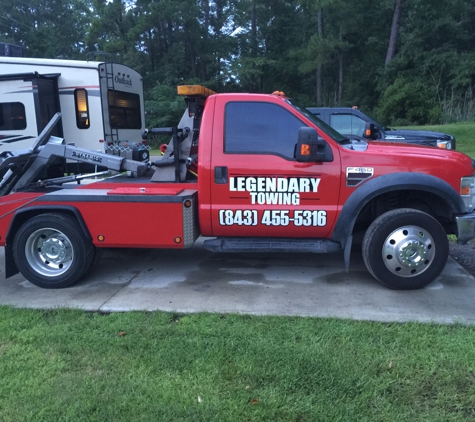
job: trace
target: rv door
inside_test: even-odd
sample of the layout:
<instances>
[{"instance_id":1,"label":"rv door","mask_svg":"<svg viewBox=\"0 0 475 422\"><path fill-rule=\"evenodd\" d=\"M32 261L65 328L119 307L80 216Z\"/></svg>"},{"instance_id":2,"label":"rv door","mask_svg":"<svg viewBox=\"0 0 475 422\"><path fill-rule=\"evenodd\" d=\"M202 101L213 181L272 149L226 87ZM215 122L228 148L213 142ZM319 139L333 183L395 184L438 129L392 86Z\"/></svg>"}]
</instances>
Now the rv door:
<instances>
[{"instance_id":1,"label":"rv door","mask_svg":"<svg viewBox=\"0 0 475 422\"><path fill-rule=\"evenodd\" d=\"M49 122L56 112L60 112L58 88L58 74L52 75L41 75L36 72L29 73L9 74L0 75L0 151L10 151L28 149L33 141ZM59 123L55 129L53 135L62 137L62 127Z\"/></svg>"},{"instance_id":2,"label":"rv door","mask_svg":"<svg viewBox=\"0 0 475 422\"><path fill-rule=\"evenodd\" d=\"M54 75L49 75L39 76L36 80L38 101L37 112L38 117L37 121L38 129L38 134L42 131L56 113L61 112L59 100L58 79L59 74ZM54 129L52 135L54 136L63 137L62 124L57 124Z\"/></svg>"}]
</instances>

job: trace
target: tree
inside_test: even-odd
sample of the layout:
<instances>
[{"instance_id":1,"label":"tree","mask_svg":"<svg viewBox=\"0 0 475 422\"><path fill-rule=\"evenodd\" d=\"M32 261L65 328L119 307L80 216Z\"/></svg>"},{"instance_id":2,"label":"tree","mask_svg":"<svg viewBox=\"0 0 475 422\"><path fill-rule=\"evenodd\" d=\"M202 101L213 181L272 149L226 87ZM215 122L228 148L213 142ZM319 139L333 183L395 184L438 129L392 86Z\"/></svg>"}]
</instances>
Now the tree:
<instances>
[{"instance_id":1,"label":"tree","mask_svg":"<svg viewBox=\"0 0 475 422\"><path fill-rule=\"evenodd\" d=\"M90 20L90 3L86 0L53 0L46 2L35 0L28 1L22 0L3 0L0 4L0 41L9 42L23 46L27 55L33 57L66 58L79 58L84 56L86 48L84 43L87 27Z\"/></svg>"},{"instance_id":2,"label":"tree","mask_svg":"<svg viewBox=\"0 0 475 422\"><path fill-rule=\"evenodd\" d=\"M176 102L175 85L187 83L201 83L217 91L283 92L306 105L357 105L369 112L378 111L400 121L475 119L475 2L471 0L439 0L432 2L421 0L361 0L353 2L341 0L53 0L46 2L38 0L3 0L0 4L0 41L24 45L27 57L85 58L87 52L104 51L110 54L113 60L132 66L143 75L146 98L157 112L163 114L163 106L157 107L157 102ZM398 95L398 89L410 98L405 103ZM391 112L391 105L397 105L398 115ZM421 112L421 107L430 109L428 113Z\"/></svg>"},{"instance_id":3,"label":"tree","mask_svg":"<svg viewBox=\"0 0 475 422\"><path fill-rule=\"evenodd\" d=\"M420 104L425 104L429 98L432 110L439 110L439 113L431 113L429 120L419 123L451 121L474 118L474 107L473 88L475 84L475 54L473 47L475 40L473 25L475 14L475 5L468 0L439 0L430 4L422 0L415 0L406 4L403 12L404 18L400 33L400 48L398 53L388 65L385 74L385 85L379 86L382 92L392 86L399 77L419 86L424 86L424 90L418 90ZM410 120L411 109L399 117ZM385 108L384 97L382 95L379 109Z\"/></svg>"},{"instance_id":4,"label":"tree","mask_svg":"<svg viewBox=\"0 0 475 422\"><path fill-rule=\"evenodd\" d=\"M400 19L402 11L403 5L403 0L395 0L394 12L388 48L386 58L385 65L387 66L388 64L393 58L395 54L400 25Z\"/></svg>"}]
</instances>

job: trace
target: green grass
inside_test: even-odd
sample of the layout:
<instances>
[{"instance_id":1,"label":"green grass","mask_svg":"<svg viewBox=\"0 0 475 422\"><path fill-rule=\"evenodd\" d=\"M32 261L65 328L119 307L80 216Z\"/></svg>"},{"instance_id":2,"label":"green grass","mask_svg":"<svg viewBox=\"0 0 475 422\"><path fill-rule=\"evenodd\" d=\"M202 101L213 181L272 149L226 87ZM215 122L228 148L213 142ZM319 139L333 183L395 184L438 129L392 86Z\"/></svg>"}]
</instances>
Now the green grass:
<instances>
[{"instance_id":1,"label":"green grass","mask_svg":"<svg viewBox=\"0 0 475 422\"><path fill-rule=\"evenodd\" d=\"M312 318L243 316L210 314L178 315L158 312L148 313L137 312L102 315L70 310L40 311L0 307L0 421L301 421L466 421L475 419L475 327L456 325L445 326L426 324L389 324Z\"/></svg>"},{"instance_id":2,"label":"green grass","mask_svg":"<svg viewBox=\"0 0 475 422\"><path fill-rule=\"evenodd\" d=\"M412 126L406 128L428 130L446 133L455 136L456 140L456 149L468 155L473 158L475 158L475 122L462 122L444 125L422 126Z\"/></svg>"}]
</instances>

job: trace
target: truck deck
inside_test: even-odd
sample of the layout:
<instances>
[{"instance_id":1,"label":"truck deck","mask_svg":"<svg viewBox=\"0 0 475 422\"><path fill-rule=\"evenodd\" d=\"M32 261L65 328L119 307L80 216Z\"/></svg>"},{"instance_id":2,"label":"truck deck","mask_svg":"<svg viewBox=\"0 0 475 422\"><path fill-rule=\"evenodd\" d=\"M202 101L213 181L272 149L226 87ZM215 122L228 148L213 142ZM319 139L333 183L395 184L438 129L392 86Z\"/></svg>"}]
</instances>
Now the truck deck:
<instances>
[{"instance_id":1,"label":"truck deck","mask_svg":"<svg viewBox=\"0 0 475 422\"><path fill-rule=\"evenodd\" d=\"M87 230L92 243L97 247L172 248L186 248L191 246L198 236L196 217L197 199L197 180L180 183L170 182L160 182L155 173L164 169L157 165L135 161L104 153L97 153L67 144L49 135L60 118L57 114L29 150L12 153L2 153L0 157L0 191L3 195L0 199L0 232L7 233L13 223L11 218L15 212L23 216L20 220L25 221L38 207L71 212L84 228L87 220ZM49 177L48 171L66 158L80 162L95 163L102 171L88 175L77 175ZM8 241L8 236L1 236L0 245L5 246ZM172 159L167 167L174 167ZM9 193L16 193L13 200ZM125 231L123 227L134 228Z\"/></svg>"}]
</instances>

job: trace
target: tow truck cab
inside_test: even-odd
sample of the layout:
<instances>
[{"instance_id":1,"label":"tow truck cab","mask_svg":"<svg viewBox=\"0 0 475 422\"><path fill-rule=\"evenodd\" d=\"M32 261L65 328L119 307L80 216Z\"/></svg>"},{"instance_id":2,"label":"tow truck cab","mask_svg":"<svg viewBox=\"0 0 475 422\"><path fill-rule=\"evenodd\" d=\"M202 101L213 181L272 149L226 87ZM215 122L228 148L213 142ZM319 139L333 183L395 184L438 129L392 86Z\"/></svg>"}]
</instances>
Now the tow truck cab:
<instances>
[{"instance_id":1,"label":"tow truck cab","mask_svg":"<svg viewBox=\"0 0 475 422\"><path fill-rule=\"evenodd\" d=\"M0 244L6 247L8 274L19 270L34 283L43 287L67 287L82 276L92 262L95 249L106 247L136 247L187 248L200 235L214 237L205 241L205 248L218 252L342 252L348 269L353 235L364 231L363 256L368 270L387 287L398 289L422 288L436 278L444 268L448 253L447 234L455 234L462 243L475 236L475 179L473 161L462 153L426 147L348 140L305 109L281 94L216 94L202 87L185 86L178 89L187 102L187 109L178 127L152 129L143 133L167 133L172 135L164 155L144 170L138 163L105 154L79 151L73 147L48 142L38 148L37 156L22 160L31 166L10 183L0 181ZM41 180L42 169L53 156L99 163L104 167L137 174L137 178L128 178L123 174L85 185L70 186L57 179ZM20 166L21 157L4 157L4 164L0 163L0 175ZM130 223L130 215L144 216Z\"/></svg>"}]
</instances>

